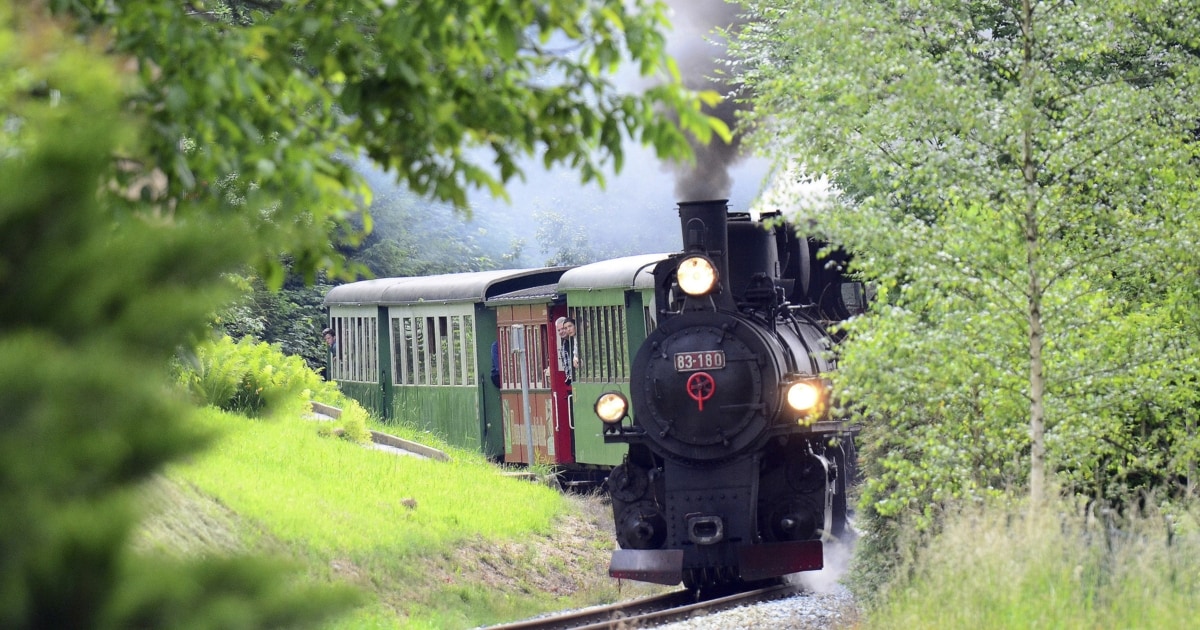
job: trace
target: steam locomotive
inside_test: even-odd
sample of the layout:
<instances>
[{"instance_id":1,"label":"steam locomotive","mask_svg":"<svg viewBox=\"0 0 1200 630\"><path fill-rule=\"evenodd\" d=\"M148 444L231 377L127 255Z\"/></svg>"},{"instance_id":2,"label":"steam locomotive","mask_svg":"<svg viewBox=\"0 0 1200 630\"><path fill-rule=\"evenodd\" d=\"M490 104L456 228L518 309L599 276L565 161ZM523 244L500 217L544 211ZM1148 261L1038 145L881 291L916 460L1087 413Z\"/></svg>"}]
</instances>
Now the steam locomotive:
<instances>
[{"instance_id":1,"label":"steam locomotive","mask_svg":"<svg viewBox=\"0 0 1200 630\"><path fill-rule=\"evenodd\" d=\"M680 203L684 252L630 256L576 267L506 270L360 281L335 287L324 300L339 344L328 371L343 390L388 421L406 422L508 464L550 464L568 485L604 482L611 496L619 550L612 555L611 576L699 588L733 582L754 581L822 567L824 539L847 535L847 484L854 474L853 428L828 418L828 386L821 377L835 367L829 352L835 340L823 326L864 310L863 287L844 278L840 258L817 260L814 245L777 219L762 222L746 213L729 213L725 201ZM555 358L561 344L554 325L561 316L577 320L579 364L569 376Z\"/></svg>"},{"instance_id":2,"label":"steam locomotive","mask_svg":"<svg viewBox=\"0 0 1200 630\"><path fill-rule=\"evenodd\" d=\"M830 391L824 376L836 367L831 352L834 339L822 324L860 310L865 297L860 284L835 281L810 252L810 243L779 220L770 227L748 215L729 215L725 200L681 203L679 207L684 250L659 261L653 272L657 324L640 345L633 360L628 394L609 390L595 399L594 411L603 423L604 442L628 444L625 456L607 477L619 549L612 554L610 576L699 589L732 583L760 581L823 567L823 541L848 535L847 484L855 475L854 428L829 417Z\"/></svg>"}]
</instances>

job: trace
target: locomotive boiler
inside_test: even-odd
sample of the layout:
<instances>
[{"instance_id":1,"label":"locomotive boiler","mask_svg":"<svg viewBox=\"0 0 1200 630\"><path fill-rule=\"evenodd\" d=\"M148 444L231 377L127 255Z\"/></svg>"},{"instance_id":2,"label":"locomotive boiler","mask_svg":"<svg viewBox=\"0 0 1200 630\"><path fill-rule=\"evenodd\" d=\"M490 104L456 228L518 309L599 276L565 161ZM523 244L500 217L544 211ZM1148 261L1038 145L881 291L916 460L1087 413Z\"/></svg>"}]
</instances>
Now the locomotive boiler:
<instances>
[{"instance_id":1,"label":"locomotive boiler","mask_svg":"<svg viewBox=\"0 0 1200 630\"><path fill-rule=\"evenodd\" d=\"M843 308L856 293L854 284L841 282L819 268L808 243L780 221L769 227L747 215L729 215L725 200L679 203L684 249L658 263L654 270L654 309L658 320L633 359L628 400L621 392L606 392L596 400L595 411L604 424L604 441L628 444L627 456L607 477L619 549L613 553L609 573L613 577L695 588L763 580L823 567L823 541L847 532L847 480L853 475L853 431L829 418L829 388L824 376L835 368L830 334L826 330L831 295Z\"/></svg>"}]
</instances>

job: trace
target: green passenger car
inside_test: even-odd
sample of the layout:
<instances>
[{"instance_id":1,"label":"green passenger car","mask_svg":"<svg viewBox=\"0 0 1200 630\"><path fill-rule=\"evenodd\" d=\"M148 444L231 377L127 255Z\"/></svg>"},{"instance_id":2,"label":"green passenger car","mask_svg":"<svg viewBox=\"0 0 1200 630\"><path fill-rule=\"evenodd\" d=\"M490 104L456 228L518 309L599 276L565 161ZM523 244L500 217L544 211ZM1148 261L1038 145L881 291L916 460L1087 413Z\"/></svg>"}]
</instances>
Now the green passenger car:
<instances>
[{"instance_id":1,"label":"green passenger car","mask_svg":"<svg viewBox=\"0 0 1200 630\"><path fill-rule=\"evenodd\" d=\"M638 348L655 325L657 312L654 303L653 268L667 254L647 254L609 260L577 267L564 273L559 281L558 292L566 296L569 315L575 319L579 343L580 366L575 377L572 400L575 458L578 463L607 466L620 464L627 448L622 444L605 444L602 435L602 425L591 408L598 397L606 391L622 391L628 398L632 359Z\"/></svg>"},{"instance_id":2,"label":"green passenger car","mask_svg":"<svg viewBox=\"0 0 1200 630\"><path fill-rule=\"evenodd\" d=\"M495 312L484 305L490 296L556 282L566 268L533 269L488 271L418 277L374 279L341 285L329 291L323 304L329 309L330 325L337 337L336 352L331 356L330 377L347 393L386 421L405 422L439 435L454 445L477 450L493 458L504 453L499 390L488 376L492 368L491 344L497 340Z\"/></svg>"}]
</instances>

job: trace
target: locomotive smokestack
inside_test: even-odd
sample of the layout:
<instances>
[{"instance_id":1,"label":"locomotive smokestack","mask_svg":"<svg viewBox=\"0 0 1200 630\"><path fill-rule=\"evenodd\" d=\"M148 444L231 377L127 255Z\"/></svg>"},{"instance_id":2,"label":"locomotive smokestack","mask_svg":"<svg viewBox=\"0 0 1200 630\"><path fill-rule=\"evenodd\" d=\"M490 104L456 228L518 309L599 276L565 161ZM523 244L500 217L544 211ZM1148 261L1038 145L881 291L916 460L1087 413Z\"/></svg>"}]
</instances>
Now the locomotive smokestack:
<instances>
[{"instance_id":1,"label":"locomotive smokestack","mask_svg":"<svg viewBox=\"0 0 1200 630\"><path fill-rule=\"evenodd\" d=\"M678 203L682 230L682 238L685 252L700 251L706 253L713 261L717 269L721 283L726 288L719 299L728 301L732 307L732 297L728 290L729 277L727 217L728 205L726 198L702 201L684 201Z\"/></svg>"},{"instance_id":2,"label":"locomotive smokestack","mask_svg":"<svg viewBox=\"0 0 1200 630\"><path fill-rule=\"evenodd\" d=\"M685 251L704 250L714 257L724 258L727 247L727 222L728 202L724 199L679 202L679 213L681 220L683 242Z\"/></svg>"}]
</instances>

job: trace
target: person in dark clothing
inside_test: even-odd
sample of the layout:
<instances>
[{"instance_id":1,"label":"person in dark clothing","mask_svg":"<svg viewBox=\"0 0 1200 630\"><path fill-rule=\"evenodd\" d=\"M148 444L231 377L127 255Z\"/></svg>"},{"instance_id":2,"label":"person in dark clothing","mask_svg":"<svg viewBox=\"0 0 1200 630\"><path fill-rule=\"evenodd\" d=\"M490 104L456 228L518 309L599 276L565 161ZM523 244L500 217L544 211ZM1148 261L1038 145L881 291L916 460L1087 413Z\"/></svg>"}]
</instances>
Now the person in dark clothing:
<instances>
[{"instance_id":1,"label":"person in dark clothing","mask_svg":"<svg viewBox=\"0 0 1200 630\"><path fill-rule=\"evenodd\" d=\"M492 382L497 388L501 388L501 376L499 356L499 346L498 341L494 341L491 345L491 354L492 364L490 377Z\"/></svg>"},{"instance_id":2,"label":"person in dark clothing","mask_svg":"<svg viewBox=\"0 0 1200 630\"><path fill-rule=\"evenodd\" d=\"M333 328L326 327L322 332L323 337L328 349L329 355L329 359L328 366L325 371L325 380L332 380L333 377L332 372L333 366L338 355L338 342L336 334Z\"/></svg>"},{"instance_id":3,"label":"person in dark clothing","mask_svg":"<svg viewBox=\"0 0 1200 630\"><path fill-rule=\"evenodd\" d=\"M323 331L323 337L331 354L336 355L338 350L337 338L333 328L325 328Z\"/></svg>"}]
</instances>

